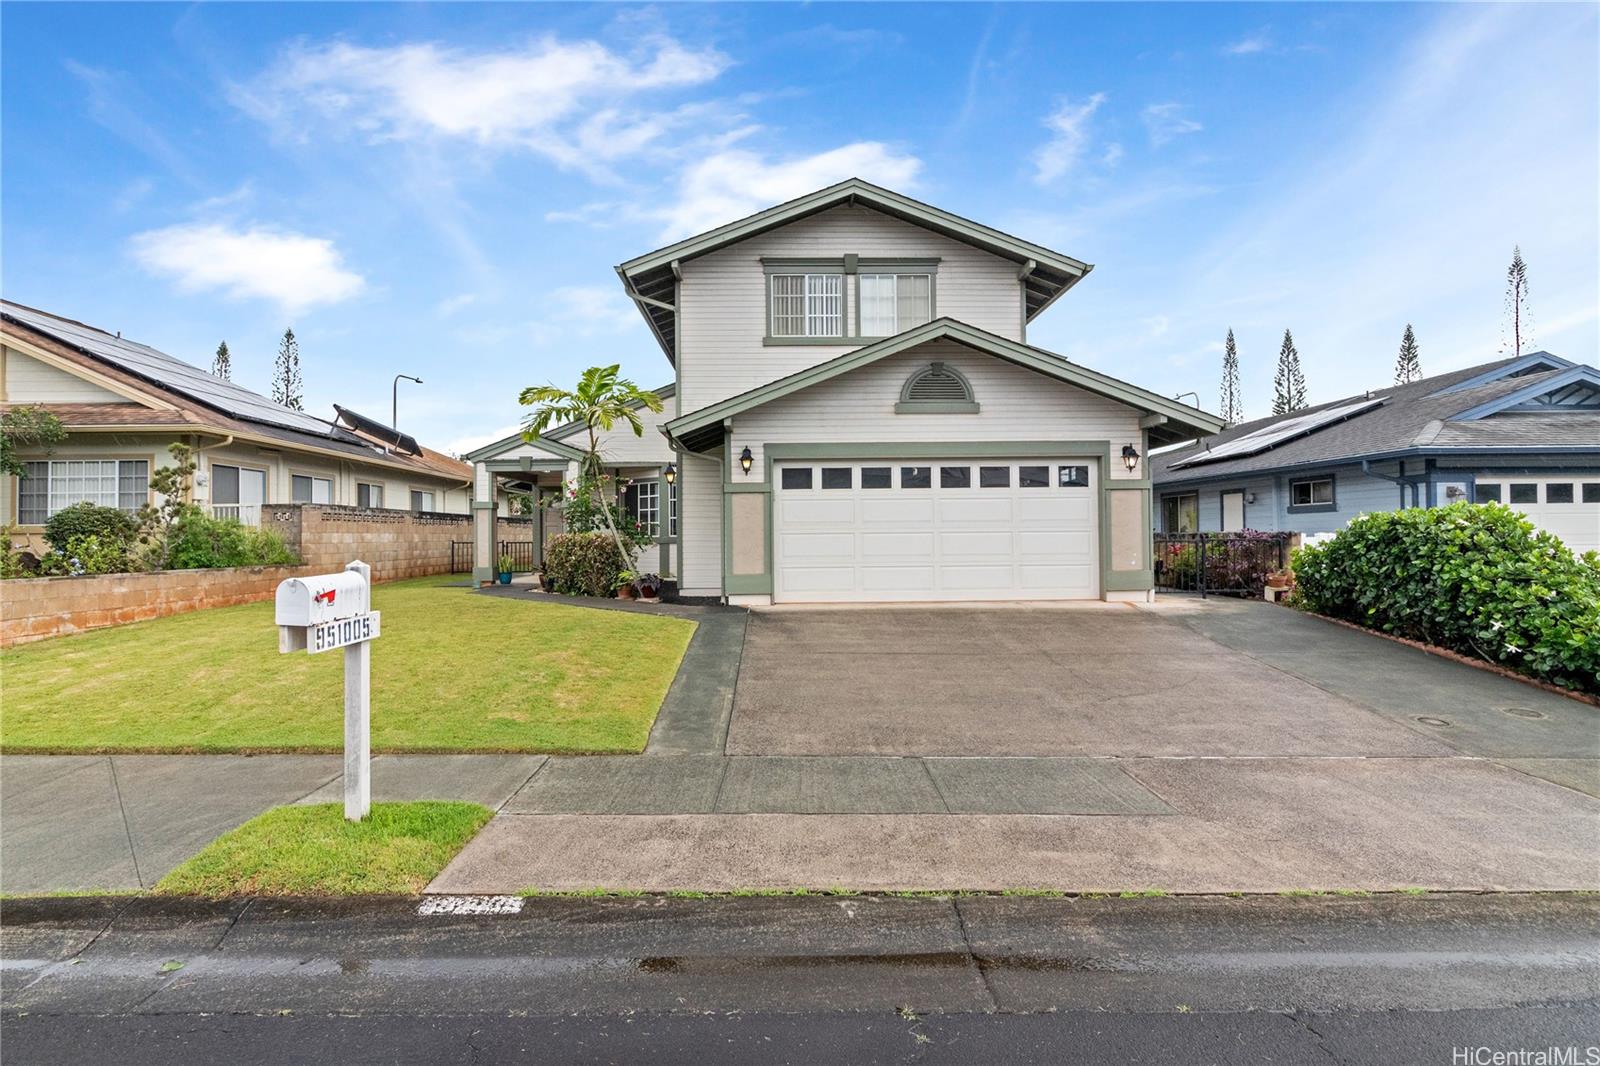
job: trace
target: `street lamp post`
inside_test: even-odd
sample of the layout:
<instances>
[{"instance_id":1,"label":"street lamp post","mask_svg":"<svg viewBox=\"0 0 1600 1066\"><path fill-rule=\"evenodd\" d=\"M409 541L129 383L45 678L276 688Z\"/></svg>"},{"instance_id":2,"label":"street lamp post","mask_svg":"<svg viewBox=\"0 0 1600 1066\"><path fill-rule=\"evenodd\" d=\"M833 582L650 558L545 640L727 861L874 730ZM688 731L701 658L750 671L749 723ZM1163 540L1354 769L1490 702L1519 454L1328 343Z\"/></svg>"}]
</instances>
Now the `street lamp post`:
<instances>
[{"instance_id":1,"label":"street lamp post","mask_svg":"<svg viewBox=\"0 0 1600 1066\"><path fill-rule=\"evenodd\" d=\"M405 374L396 374L392 386L392 404L391 427L398 434L398 420L397 407L398 383L402 378L418 384L424 383L421 378Z\"/></svg>"}]
</instances>

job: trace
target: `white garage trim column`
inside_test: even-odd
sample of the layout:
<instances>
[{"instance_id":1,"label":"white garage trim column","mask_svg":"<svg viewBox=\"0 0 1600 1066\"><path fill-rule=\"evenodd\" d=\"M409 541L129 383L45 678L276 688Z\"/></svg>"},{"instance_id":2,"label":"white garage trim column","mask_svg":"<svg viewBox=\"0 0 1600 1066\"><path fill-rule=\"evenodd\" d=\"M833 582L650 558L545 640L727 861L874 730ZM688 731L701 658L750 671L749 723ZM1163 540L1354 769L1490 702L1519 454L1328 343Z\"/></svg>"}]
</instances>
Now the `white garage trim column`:
<instances>
[{"instance_id":1,"label":"white garage trim column","mask_svg":"<svg viewBox=\"0 0 1600 1066\"><path fill-rule=\"evenodd\" d=\"M494 582L497 565L495 554L495 535L497 504L497 491L496 478L484 461L474 463L473 524L474 559L473 578L480 585Z\"/></svg>"},{"instance_id":2,"label":"white garage trim column","mask_svg":"<svg viewBox=\"0 0 1600 1066\"><path fill-rule=\"evenodd\" d=\"M1150 484L1147 480L1112 477L1112 442L1106 440L1066 441L942 442L876 442L776 443L762 447L762 472L745 475L731 459L725 468L723 524L724 591L732 602L769 603L774 590L773 541L775 530L774 495L774 464L787 461L870 460L1004 459L1015 460L1043 457L1079 458L1095 462L1099 593L1107 599L1145 599L1154 586L1150 542ZM735 457L745 445L734 432L728 439L728 454Z\"/></svg>"}]
</instances>

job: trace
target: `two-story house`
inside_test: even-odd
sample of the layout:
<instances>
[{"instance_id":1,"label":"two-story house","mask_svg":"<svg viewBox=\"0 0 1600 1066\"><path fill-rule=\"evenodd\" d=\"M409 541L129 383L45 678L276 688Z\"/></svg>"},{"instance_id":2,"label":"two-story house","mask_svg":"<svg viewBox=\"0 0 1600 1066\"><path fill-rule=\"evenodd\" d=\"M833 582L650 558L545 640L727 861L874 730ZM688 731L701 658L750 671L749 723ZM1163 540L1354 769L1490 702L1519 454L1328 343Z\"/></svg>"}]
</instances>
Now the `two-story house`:
<instances>
[{"instance_id":1,"label":"two-story house","mask_svg":"<svg viewBox=\"0 0 1600 1066\"><path fill-rule=\"evenodd\" d=\"M1149 448L1219 431L1216 417L1026 343L1028 324L1090 272L1089 264L855 178L624 262L616 270L677 374L645 441L613 432L601 448L628 488L630 506L654 519L664 536L659 558L686 596L719 598L735 604L1148 598L1151 593ZM550 489L574 457L559 431L530 445L516 436L474 453L480 498L488 499L494 478ZM486 577L494 520L488 508L479 517L479 577Z\"/></svg>"}]
</instances>

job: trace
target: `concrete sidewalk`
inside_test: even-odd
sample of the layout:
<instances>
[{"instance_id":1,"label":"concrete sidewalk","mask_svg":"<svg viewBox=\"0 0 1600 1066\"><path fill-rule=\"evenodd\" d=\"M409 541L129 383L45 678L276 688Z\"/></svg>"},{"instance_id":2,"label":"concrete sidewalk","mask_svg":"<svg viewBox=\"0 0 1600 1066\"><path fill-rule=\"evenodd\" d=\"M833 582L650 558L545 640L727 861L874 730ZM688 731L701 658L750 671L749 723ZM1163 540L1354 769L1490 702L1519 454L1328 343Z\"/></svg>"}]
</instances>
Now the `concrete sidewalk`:
<instances>
[{"instance_id":1,"label":"concrete sidewalk","mask_svg":"<svg viewBox=\"0 0 1600 1066\"><path fill-rule=\"evenodd\" d=\"M0 834L0 891L14 893L148 888L219 835L274 806L299 802L342 802L340 756L323 755L213 756L197 755L25 756L0 756L0 799L4 832ZM546 757L517 755L416 756L386 755L373 758L374 800L457 799L481 803L497 811L537 770Z\"/></svg>"}]
</instances>

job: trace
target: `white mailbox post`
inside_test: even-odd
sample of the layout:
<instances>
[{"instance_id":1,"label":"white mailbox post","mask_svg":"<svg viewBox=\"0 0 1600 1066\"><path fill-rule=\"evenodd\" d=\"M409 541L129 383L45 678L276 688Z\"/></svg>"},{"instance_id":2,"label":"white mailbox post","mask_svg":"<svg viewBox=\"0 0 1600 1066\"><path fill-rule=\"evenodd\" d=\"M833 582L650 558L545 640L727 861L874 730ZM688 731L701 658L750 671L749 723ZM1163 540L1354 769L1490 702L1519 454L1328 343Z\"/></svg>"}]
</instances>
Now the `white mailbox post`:
<instances>
[{"instance_id":1,"label":"white mailbox post","mask_svg":"<svg viewBox=\"0 0 1600 1066\"><path fill-rule=\"evenodd\" d=\"M346 820L360 821L370 813L370 642L380 635L380 613L371 610L370 566L358 560L348 564L345 572L284 580L276 589L275 616L279 631L280 654L303 650L312 654L345 648L344 691L344 803Z\"/></svg>"}]
</instances>

